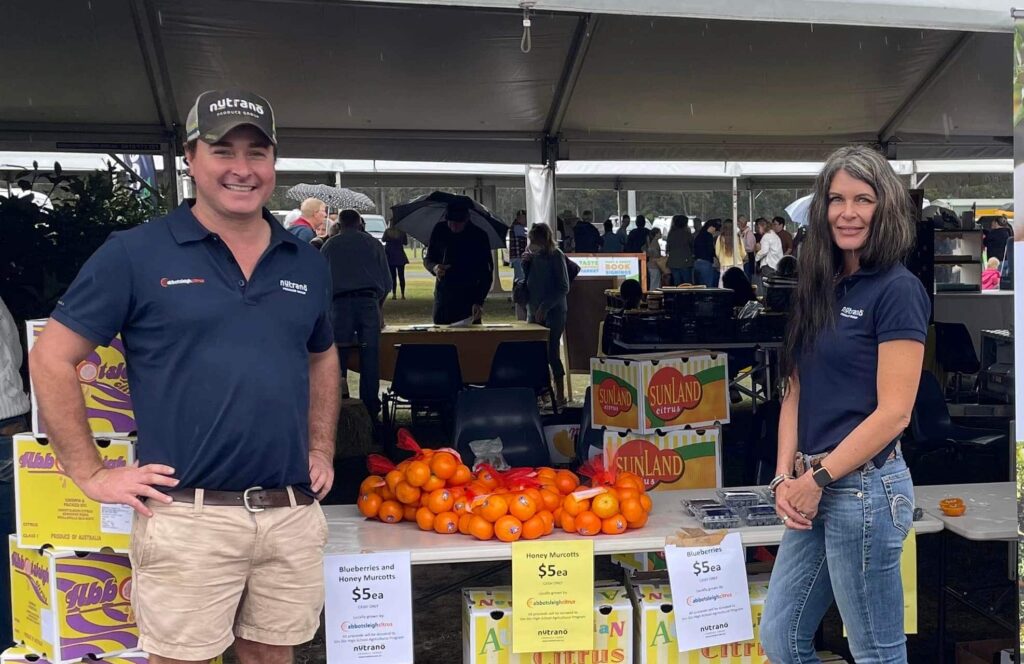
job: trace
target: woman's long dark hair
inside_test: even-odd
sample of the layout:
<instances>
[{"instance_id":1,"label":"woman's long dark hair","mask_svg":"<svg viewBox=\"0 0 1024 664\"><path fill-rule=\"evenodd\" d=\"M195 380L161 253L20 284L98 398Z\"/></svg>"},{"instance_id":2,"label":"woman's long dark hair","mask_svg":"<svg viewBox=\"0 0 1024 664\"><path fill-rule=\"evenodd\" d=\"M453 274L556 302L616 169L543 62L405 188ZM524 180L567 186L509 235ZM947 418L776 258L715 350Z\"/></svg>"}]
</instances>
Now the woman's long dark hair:
<instances>
[{"instance_id":1,"label":"woman's long dark hair","mask_svg":"<svg viewBox=\"0 0 1024 664\"><path fill-rule=\"evenodd\" d=\"M886 269L900 262L913 247L915 235L911 214L911 201L906 189L884 157L874 149L864 146L848 146L837 150L829 157L814 183L806 237L800 248L798 281L793 314L788 324L782 362L782 375L786 380L796 369L796 359L800 353L811 348L822 331L834 324L835 292L836 277L841 273L844 263L842 252L834 242L828 219L829 191L833 178L840 170L872 187L877 199L877 206L869 226L867 239L859 255L860 267Z\"/></svg>"}]
</instances>

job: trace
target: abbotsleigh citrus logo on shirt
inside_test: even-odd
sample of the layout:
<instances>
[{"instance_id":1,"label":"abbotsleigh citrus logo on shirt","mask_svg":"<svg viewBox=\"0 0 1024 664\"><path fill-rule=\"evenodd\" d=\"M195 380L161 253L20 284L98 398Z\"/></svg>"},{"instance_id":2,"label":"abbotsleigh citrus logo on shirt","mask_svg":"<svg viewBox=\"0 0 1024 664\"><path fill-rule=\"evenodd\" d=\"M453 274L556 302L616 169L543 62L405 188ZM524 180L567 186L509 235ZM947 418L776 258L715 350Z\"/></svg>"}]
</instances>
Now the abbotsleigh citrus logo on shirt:
<instances>
[{"instance_id":1,"label":"abbotsleigh citrus logo on shirt","mask_svg":"<svg viewBox=\"0 0 1024 664\"><path fill-rule=\"evenodd\" d=\"M205 283L205 279L196 277L186 278L169 278L165 277L160 279L160 285L165 288L173 286L196 285L200 285Z\"/></svg>"}]
</instances>

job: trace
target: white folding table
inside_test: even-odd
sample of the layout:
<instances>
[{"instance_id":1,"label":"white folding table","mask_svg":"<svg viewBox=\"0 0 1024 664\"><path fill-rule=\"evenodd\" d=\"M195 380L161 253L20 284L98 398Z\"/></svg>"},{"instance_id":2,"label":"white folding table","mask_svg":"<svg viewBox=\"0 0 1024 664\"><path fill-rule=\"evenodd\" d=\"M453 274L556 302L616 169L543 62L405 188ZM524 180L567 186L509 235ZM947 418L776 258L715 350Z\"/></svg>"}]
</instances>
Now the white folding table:
<instances>
[{"instance_id":1,"label":"white folding table","mask_svg":"<svg viewBox=\"0 0 1024 664\"><path fill-rule=\"evenodd\" d=\"M413 564L427 564L511 560L512 544L496 540L480 541L463 534L444 535L420 530L414 523L387 524L363 518L354 505L324 506L329 528L326 554L361 553L408 550ZM585 538L594 541L595 555L656 551L664 548L667 537L676 534L679 529L699 527L697 521L685 511L681 501L685 499L715 498L714 489L701 490L657 491L650 493L654 506L648 522L643 528L618 535L601 535ZM733 530L740 533L744 546L778 545L786 528L781 526L744 527ZM914 524L918 534L939 532L943 523L926 513L923 519ZM584 536L565 533L558 526L548 538L554 540L578 539Z\"/></svg>"},{"instance_id":2,"label":"white folding table","mask_svg":"<svg viewBox=\"0 0 1024 664\"><path fill-rule=\"evenodd\" d=\"M915 487L915 501L928 515L942 522L945 531L972 541L998 541L1017 542L1018 533L1016 487L1013 482L945 485ZM1010 623L995 614L992 608L972 599L969 592L958 591L947 584L946 571L948 541L951 535L944 534L940 537L938 631L940 664L945 661L945 634L947 619L947 599L952 598L1010 631L1015 633L1018 625ZM939 507L939 501L951 497L960 497L966 505L966 512L960 517L946 516ZM1012 593L1015 585L1008 582L1006 591Z\"/></svg>"}]
</instances>

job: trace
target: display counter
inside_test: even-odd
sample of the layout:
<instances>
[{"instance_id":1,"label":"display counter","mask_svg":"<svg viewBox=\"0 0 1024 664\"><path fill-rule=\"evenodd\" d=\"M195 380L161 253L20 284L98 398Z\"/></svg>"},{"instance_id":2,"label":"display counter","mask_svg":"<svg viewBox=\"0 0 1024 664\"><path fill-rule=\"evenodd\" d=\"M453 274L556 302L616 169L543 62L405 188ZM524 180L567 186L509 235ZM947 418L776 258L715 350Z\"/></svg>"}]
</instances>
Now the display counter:
<instances>
[{"instance_id":1,"label":"display counter","mask_svg":"<svg viewBox=\"0 0 1024 664\"><path fill-rule=\"evenodd\" d=\"M413 564L428 564L511 560L512 544L495 540L481 541L462 534L443 535L421 530L413 523L387 524L363 518L354 505L323 506L329 529L329 537L325 554L342 554L409 550ZM697 521L685 511L681 501L685 499L715 498L715 489L656 491L650 493L654 506L648 522L643 528L616 535L601 535L588 538L594 541L594 555L656 551L663 549L667 537L676 534L679 529L699 527ZM781 541L786 526L738 527L744 546L776 545ZM918 534L934 533L942 530L942 522L927 513L914 524ZM544 540L580 539L584 536L567 533L557 528Z\"/></svg>"}]
</instances>

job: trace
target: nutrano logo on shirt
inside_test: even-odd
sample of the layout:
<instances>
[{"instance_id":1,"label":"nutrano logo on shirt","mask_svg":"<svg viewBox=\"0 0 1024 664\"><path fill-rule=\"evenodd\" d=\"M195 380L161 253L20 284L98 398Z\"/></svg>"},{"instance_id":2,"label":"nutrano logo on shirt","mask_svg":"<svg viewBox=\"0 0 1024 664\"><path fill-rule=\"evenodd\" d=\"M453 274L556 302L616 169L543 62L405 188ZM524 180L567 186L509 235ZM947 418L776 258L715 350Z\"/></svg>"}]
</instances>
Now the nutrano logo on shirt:
<instances>
[{"instance_id":1,"label":"nutrano logo on shirt","mask_svg":"<svg viewBox=\"0 0 1024 664\"><path fill-rule=\"evenodd\" d=\"M164 277L160 281L160 286L165 287L187 285L196 285L205 283L205 279L201 278L184 278L172 279Z\"/></svg>"},{"instance_id":2,"label":"nutrano logo on shirt","mask_svg":"<svg viewBox=\"0 0 1024 664\"><path fill-rule=\"evenodd\" d=\"M287 280L280 280L280 285L283 291L305 295L308 293L308 285L297 283Z\"/></svg>"},{"instance_id":3,"label":"nutrano logo on shirt","mask_svg":"<svg viewBox=\"0 0 1024 664\"><path fill-rule=\"evenodd\" d=\"M854 309L850 307L843 307L841 310L841 316L854 320L858 320L862 317L864 313L864 309Z\"/></svg>"}]
</instances>

